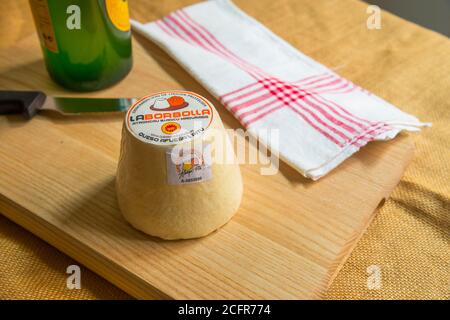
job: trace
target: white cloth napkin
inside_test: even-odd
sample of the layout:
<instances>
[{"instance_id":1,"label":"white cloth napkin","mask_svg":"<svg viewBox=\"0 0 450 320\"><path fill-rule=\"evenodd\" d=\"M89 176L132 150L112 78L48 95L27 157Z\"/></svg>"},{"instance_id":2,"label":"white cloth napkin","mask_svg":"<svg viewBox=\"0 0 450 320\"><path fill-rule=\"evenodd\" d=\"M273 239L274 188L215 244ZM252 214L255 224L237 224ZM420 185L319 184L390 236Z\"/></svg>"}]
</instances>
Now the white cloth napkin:
<instances>
[{"instance_id":1,"label":"white cloth napkin","mask_svg":"<svg viewBox=\"0 0 450 320\"><path fill-rule=\"evenodd\" d=\"M326 174L370 141L393 139L401 130L418 131L418 127L426 125L414 117L401 111L394 106L341 77L324 66L298 51L258 22L244 13L229 0L210 0L178 10L159 20L144 24L132 20L133 29L156 43L174 58L230 111L248 131L286 162L305 176L315 180ZM267 129L279 129L279 142L275 144L267 133Z\"/></svg>"}]
</instances>

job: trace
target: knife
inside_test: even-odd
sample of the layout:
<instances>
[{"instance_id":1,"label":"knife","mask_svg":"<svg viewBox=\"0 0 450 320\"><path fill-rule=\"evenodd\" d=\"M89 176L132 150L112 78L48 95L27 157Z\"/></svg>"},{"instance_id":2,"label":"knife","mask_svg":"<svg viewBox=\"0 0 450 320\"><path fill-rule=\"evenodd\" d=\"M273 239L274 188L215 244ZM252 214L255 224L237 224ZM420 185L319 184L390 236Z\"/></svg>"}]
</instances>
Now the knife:
<instances>
[{"instance_id":1,"label":"knife","mask_svg":"<svg viewBox=\"0 0 450 320\"><path fill-rule=\"evenodd\" d=\"M56 111L64 115L88 113L109 112L123 112L127 111L129 107L133 105L136 99L132 98L89 98L67 97L51 97L40 91L0 91L0 114L22 114L26 119L30 119L35 116L38 111L43 110L49 110Z\"/></svg>"}]
</instances>

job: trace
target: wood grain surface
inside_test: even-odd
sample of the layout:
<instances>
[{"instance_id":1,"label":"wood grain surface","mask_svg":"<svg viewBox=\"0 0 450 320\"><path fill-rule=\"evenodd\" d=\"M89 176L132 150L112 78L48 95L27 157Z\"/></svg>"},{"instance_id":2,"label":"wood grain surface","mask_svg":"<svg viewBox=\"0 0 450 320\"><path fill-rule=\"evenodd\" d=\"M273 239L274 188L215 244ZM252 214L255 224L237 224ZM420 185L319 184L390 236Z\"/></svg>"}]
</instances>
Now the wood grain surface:
<instances>
[{"instance_id":1,"label":"wood grain surface","mask_svg":"<svg viewBox=\"0 0 450 320\"><path fill-rule=\"evenodd\" d=\"M63 117L49 112L40 114L29 123L16 116L0 117L0 212L82 263L135 297L142 298L198 299L281 298L289 299L320 298L374 215L378 205L395 187L413 154L413 143L407 135L401 135L393 141L372 143L318 182L308 181L282 162L278 175L262 176L257 165L241 165L245 188L243 202L237 215L222 229L202 239L169 242L156 239L134 230L122 219L116 203L114 180L118 156L122 115L75 116ZM0 53L0 89L41 89L49 94L66 95L82 95L68 92L54 84L47 75L29 12L9 2L9 10L17 15L10 23L8 36L1 36ZM112 88L82 96L141 96L157 91L183 88L203 95L214 102L227 127L240 128L238 122L190 76L158 47L137 35L134 39L134 68L128 77ZM235 3L287 39L295 36L288 27L295 15L286 15L283 29L278 16L259 5L262 1L240 1ZM131 2L133 18L149 21L193 1L135 1ZM295 45L308 54L315 55L293 41ZM327 65L334 62L321 55Z\"/></svg>"}]
</instances>

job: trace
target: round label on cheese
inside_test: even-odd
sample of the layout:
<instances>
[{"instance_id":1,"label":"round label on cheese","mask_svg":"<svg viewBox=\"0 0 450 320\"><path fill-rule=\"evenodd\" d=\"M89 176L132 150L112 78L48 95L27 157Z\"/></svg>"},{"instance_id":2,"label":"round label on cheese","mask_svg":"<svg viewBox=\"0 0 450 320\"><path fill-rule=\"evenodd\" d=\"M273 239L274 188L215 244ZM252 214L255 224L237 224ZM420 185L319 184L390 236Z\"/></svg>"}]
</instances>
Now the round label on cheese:
<instances>
[{"instance_id":1,"label":"round label on cheese","mask_svg":"<svg viewBox=\"0 0 450 320\"><path fill-rule=\"evenodd\" d=\"M182 91L174 91L170 92L163 92L145 97L132 106L127 112L126 121L127 127L134 136L143 142L161 145L171 145L186 142L202 135L209 127L213 118L213 109L210 103L202 97L194 93Z\"/></svg>"}]
</instances>

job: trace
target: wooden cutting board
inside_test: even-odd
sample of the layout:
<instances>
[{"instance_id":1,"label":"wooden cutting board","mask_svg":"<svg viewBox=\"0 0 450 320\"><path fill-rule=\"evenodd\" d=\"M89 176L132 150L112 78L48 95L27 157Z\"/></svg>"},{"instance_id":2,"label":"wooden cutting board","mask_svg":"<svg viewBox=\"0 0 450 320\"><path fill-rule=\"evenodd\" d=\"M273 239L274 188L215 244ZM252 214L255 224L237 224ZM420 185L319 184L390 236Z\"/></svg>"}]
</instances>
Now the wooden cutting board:
<instances>
[{"instance_id":1,"label":"wooden cutting board","mask_svg":"<svg viewBox=\"0 0 450 320\"><path fill-rule=\"evenodd\" d=\"M396 185L413 154L413 143L407 135L401 135L393 141L372 143L318 182L308 181L282 162L278 175L262 176L257 165L241 165L245 187L244 197L239 213L224 227L206 238L181 241L162 241L136 231L123 220L117 206L114 185L122 121L122 115L77 116L65 117L49 113L42 113L29 123L16 116L0 117L0 212L134 296L140 298L210 299L269 298L320 298L374 216L377 207ZM88 96L140 96L161 90L182 88L202 94L215 103L227 127L239 128L239 123L192 78L161 50L146 40L136 37L134 41L135 66L131 74L117 86ZM49 80L44 68L36 36L32 33L24 36L13 46L0 52L0 89L39 89L51 94L69 94Z\"/></svg>"}]
</instances>

